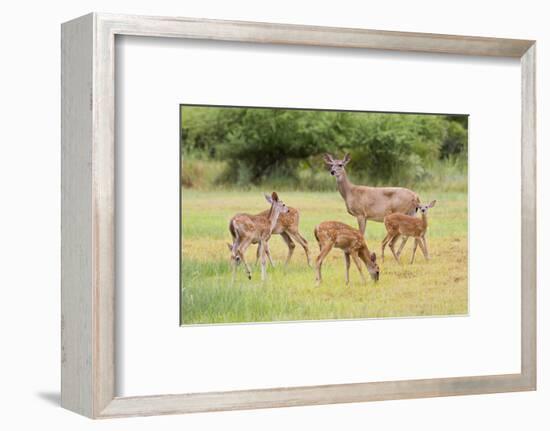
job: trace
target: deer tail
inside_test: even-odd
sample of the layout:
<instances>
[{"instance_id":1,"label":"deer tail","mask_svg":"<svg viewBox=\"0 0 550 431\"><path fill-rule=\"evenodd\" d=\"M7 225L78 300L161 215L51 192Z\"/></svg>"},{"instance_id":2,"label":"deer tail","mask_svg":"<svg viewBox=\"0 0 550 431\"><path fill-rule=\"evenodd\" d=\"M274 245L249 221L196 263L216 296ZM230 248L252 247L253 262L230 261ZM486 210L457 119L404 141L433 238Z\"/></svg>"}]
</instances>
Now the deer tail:
<instances>
[{"instance_id":1,"label":"deer tail","mask_svg":"<svg viewBox=\"0 0 550 431\"><path fill-rule=\"evenodd\" d=\"M235 228L233 224L234 220L232 218L229 222L229 230L232 236L232 237L234 241L237 235Z\"/></svg>"},{"instance_id":2,"label":"deer tail","mask_svg":"<svg viewBox=\"0 0 550 431\"><path fill-rule=\"evenodd\" d=\"M321 249L321 244L318 233L318 227L317 225L314 229L314 235L319 246L319 249Z\"/></svg>"}]
</instances>

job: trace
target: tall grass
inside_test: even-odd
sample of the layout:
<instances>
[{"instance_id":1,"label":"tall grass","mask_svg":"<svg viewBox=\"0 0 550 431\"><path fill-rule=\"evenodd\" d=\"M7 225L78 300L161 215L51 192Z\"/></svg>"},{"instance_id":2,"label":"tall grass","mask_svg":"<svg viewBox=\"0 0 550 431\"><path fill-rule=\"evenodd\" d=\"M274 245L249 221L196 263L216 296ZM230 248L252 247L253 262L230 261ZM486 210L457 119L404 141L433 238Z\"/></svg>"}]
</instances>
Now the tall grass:
<instances>
[{"instance_id":1,"label":"tall grass","mask_svg":"<svg viewBox=\"0 0 550 431\"><path fill-rule=\"evenodd\" d=\"M241 172L243 179L235 184L224 181L226 177L228 166L226 162L213 160L205 160L189 155L182 158L182 184L185 189L195 189L204 191L213 190L267 190L290 191L335 191L335 180L323 167L314 167L305 164L298 170L297 175L291 176L284 172L274 172L268 179L254 185L246 180L246 172ZM392 178L383 182L371 179L367 172L349 174L350 180L355 183L376 186L396 186L407 187L417 190L452 192L468 192L467 162L461 158L450 158L436 161L424 167L414 180L409 180L405 182L400 178Z\"/></svg>"},{"instance_id":2,"label":"tall grass","mask_svg":"<svg viewBox=\"0 0 550 431\"><path fill-rule=\"evenodd\" d=\"M199 190L206 190L213 189L216 185L217 179L223 171L225 165L224 162L219 161L195 159L186 157L181 159L181 183L184 188L191 188Z\"/></svg>"}]
</instances>

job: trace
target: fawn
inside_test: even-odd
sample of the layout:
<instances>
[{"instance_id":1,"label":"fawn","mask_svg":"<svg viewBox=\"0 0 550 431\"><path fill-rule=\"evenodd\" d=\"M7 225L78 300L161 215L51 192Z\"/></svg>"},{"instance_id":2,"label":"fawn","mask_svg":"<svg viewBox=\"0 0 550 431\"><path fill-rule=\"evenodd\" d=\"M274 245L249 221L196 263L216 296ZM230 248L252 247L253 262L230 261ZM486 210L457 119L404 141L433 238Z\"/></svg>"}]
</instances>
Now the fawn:
<instances>
[{"instance_id":1,"label":"fawn","mask_svg":"<svg viewBox=\"0 0 550 431\"><path fill-rule=\"evenodd\" d=\"M233 279L235 278L236 268L242 261L249 279L251 279L251 271L245 259L245 253L250 244L259 244L261 260L261 279L265 281L266 271L266 256L268 252L267 244L276 225L280 214L284 214L288 212L288 207L278 197L277 193L273 192L271 196L265 195L266 200L272 205L267 215L253 215L241 213L236 215L230 220L229 229L233 239L233 244L228 244L231 254L231 261L233 268Z\"/></svg>"},{"instance_id":2,"label":"fawn","mask_svg":"<svg viewBox=\"0 0 550 431\"><path fill-rule=\"evenodd\" d=\"M382 243L382 260L384 260L384 253L385 247L388 243L396 261L398 262L402 248L396 253L394 249L395 243L400 236L410 237L411 235L415 240L410 264L413 264L417 247L419 245L426 260L429 260L428 248L425 236L428 225L427 215L428 209L435 206L436 201L434 200L428 204L422 204L417 206L421 214L421 218L398 213L389 214L384 219L384 223L386 228L387 234Z\"/></svg>"},{"instance_id":3,"label":"fawn","mask_svg":"<svg viewBox=\"0 0 550 431\"><path fill-rule=\"evenodd\" d=\"M374 281L378 281L380 271L376 261L376 257L375 253L370 253L362 233L348 225L337 221L326 221L315 227L314 233L320 248L320 253L316 260L316 280L318 285L322 282L321 269L323 261L334 246L344 251L346 271L346 286L349 282L350 255L358 269L363 283L367 282L366 281L361 268L360 259L364 262L371 277Z\"/></svg>"},{"instance_id":4,"label":"fawn","mask_svg":"<svg viewBox=\"0 0 550 431\"><path fill-rule=\"evenodd\" d=\"M305 252L308 266L311 266L307 240L300 234L298 226L299 224L299 213L297 209L288 206L288 213L281 213L271 234L280 234L288 248L288 254L285 263L286 266L290 261L296 246L293 239L301 245ZM272 267L274 266L267 242L266 245L266 254ZM269 209L256 215L267 217L270 211ZM258 262L260 255L260 246L258 246L256 259L256 263Z\"/></svg>"}]
</instances>

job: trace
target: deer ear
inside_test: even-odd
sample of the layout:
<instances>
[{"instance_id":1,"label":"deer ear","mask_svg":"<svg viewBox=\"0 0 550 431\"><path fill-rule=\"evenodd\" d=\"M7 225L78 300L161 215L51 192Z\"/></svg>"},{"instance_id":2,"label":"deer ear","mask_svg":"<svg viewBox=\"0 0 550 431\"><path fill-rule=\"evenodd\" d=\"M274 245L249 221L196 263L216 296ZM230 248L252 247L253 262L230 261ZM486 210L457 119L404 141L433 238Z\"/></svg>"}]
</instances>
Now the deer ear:
<instances>
[{"instance_id":1,"label":"deer ear","mask_svg":"<svg viewBox=\"0 0 550 431\"><path fill-rule=\"evenodd\" d=\"M326 152L323 156L323 160L328 164L332 164L334 161L334 160L331 154L327 153Z\"/></svg>"},{"instance_id":2,"label":"deer ear","mask_svg":"<svg viewBox=\"0 0 550 431\"><path fill-rule=\"evenodd\" d=\"M376 261L376 254L374 251L371 255L371 260L374 264Z\"/></svg>"},{"instance_id":3,"label":"deer ear","mask_svg":"<svg viewBox=\"0 0 550 431\"><path fill-rule=\"evenodd\" d=\"M273 201L279 201L279 200L278 196L276 192L272 192L272 195L271 196Z\"/></svg>"},{"instance_id":4,"label":"deer ear","mask_svg":"<svg viewBox=\"0 0 550 431\"><path fill-rule=\"evenodd\" d=\"M346 153L344 157L343 162L345 165L349 163L351 159L351 157L349 153Z\"/></svg>"},{"instance_id":5,"label":"deer ear","mask_svg":"<svg viewBox=\"0 0 550 431\"><path fill-rule=\"evenodd\" d=\"M271 204L272 204L273 201L271 196L268 195L264 193L264 196L267 202Z\"/></svg>"},{"instance_id":6,"label":"deer ear","mask_svg":"<svg viewBox=\"0 0 550 431\"><path fill-rule=\"evenodd\" d=\"M434 200L430 202L429 207L430 208L434 207L436 203L436 200Z\"/></svg>"}]
</instances>

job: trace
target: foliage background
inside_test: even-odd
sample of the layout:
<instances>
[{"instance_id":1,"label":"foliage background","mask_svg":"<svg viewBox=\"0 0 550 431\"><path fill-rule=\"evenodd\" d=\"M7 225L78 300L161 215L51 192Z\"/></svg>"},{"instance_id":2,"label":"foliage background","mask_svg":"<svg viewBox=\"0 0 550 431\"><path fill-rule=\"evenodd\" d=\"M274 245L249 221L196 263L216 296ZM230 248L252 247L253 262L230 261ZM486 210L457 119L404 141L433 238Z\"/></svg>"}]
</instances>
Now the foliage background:
<instances>
[{"instance_id":1,"label":"foliage background","mask_svg":"<svg viewBox=\"0 0 550 431\"><path fill-rule=\"evenodd\" d=\"M325 171L321 155L329 151L340 157L346 152L351 152L352 160L347 170L354 181L372 185L395 185L443 191L467 191L468 118L464 115L404 114L369 112L321 111L312 110L190 106L182 105L181 113L182 182L184 186L199 189L272 187L281 190L304 190L321 191L334 189L334 181Z\"/></svg>"}]
</instances>

